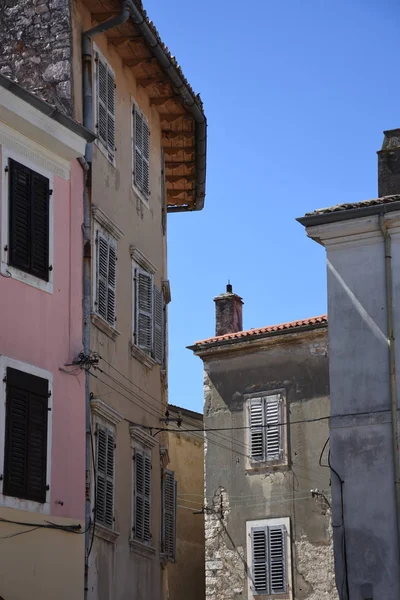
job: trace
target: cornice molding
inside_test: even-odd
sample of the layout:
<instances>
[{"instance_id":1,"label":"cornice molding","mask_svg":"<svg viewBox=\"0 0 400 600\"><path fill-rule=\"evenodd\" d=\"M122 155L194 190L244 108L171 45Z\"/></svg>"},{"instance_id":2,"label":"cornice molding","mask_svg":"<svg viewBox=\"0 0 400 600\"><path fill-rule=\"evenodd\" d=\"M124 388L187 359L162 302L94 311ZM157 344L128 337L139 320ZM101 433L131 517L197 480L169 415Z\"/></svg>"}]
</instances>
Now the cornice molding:
<instances>
[{"instance_id":1,"label":"cornice molding","mask_svg":"<svg viewBox=\"0 0 400 600\"><path fill-rule=\"evenodd\" d=\"M157 271L157 267L144 255L140 249L135 246L131 245L130 248L130 253L132 258L137 265L142 268L149 273L153 274Z\"/></svg>"},{"instance_id":2,"label":"cornice molding","mask_svg":"<svg viewBox=\"0 0 400 600\"><path fill-rule=\"evenodd\" d=\"M93 204L92 207L92 214L95 220L108 232L117 240L121 239L124 233L112 219L97 205Z\"/></svg>"},{"instance_id":3,"label":"cornice molding","mask_svg":"<svg viewBox=\"0 0 400 600\"><path fill-rule=\"evenodd\" d=\"M130 426L129 429L132 440L140 443L144 447L151 450L153 448L158 444L157 440L150 435L145 432L141 427L135 426Z\"/></svg>"},{"instance_id":4,"label":"cornice molding","mask_svg":"<svg viewBox=\"0 0 400 600\"><path fill-rule=\"evenodd\" d=\"M90 402L91 411L96 415L102 418L107 421L114 426L115 426L123 420L123 416L114 409L101 400L94 397Z\"/></svg>"}]
</instances>

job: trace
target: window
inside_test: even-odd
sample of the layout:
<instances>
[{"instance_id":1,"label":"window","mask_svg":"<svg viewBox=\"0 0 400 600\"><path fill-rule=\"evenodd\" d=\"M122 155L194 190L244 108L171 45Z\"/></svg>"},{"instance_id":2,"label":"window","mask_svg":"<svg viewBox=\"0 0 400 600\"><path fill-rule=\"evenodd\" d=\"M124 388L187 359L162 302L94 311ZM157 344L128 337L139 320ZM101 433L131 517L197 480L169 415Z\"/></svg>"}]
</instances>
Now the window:
<instances>
[{"instance_id":1,"label":"window","mask_svg":"<svg viewBox=\"0 0 400 600\"><path fill-rule=\"evenodd\" d=\"M9 179L9 225L8 264L47 282L49 281L49 240L50 188L49 179L13 159L9 159L8 167Z\"/></svg>"},{"instance_id":2,"label":"window","mask_svg":"<svg viewBox=\"0 0 400 600\"><path fill-rule=\"evenodd\" d=\"M109 528L113 528L114 518L114 472L115 450L115 438L114 431L107 427L98 424L96 429L97 443L96 459L95 488L95 511L96 523L103 525Z\"/></svg>"},{"instance_id":3,"label":"window","mask_svg":"<svg viewBox=\"0 0 400 600\"><path fill-rule=\"evenodd\" d=\"M133 184L144 196L147 201L150 192L149 189L149 143L150 133L147 121L142 113L133 102L132 115L132 127L133 163Z\"/></svg>"},{"instance_id":4,"label":"window","mask_svg":"<svg viewBox=\"0 0 400 600\"><path fill-rule=\"evenodd\" d=\"M96 82L97 90L96 97L96 117L97 119L96 126L98 138L103 145L107 153L109 160L113 163L115 152L115 80L114 74L104 58L98 53L96 55Z\"/></svg>"},{"instance_id":5,"label":"window","mask_svg":"<svg viewBox=\"0 0 400 600\"><path fill-rule=\"evenodd\" d=\"M247 522L248 556L248 563L251 570L249 574L249 597L281 595L280 598L291 598L290 536L290 522L289 518Z\"/></svg>"},{"instance_id":6,"label":"window","mask_svg":"<svg viewBox=\"0 0 400 600\"><path fill-rule=\"evenodd\" d=\"M47 480L47 451L49 396L49 380L13 368L7 367L6 372L6 405L3 495L34 501L42 504L46 502Z\"/></svg>"},{"instance_id":7,"label":"window","mask_svg":"<svg viewBox=\"0 0 400 600\"><path fill-rule=\"evenodd\" d=\"M114 327L116 319L116 274L117 252L116 240L110 235L97 228L96 235L96 274L95 272L96 284L95 312L107 322L110 326Z\"/></svg>"},{"instance_id":8,"label":"window","mask_svg":"<svg viewBox=\"0 0 400 600\"><path fill-rule=\"evenodd\" d=\"M176 539L176 515L177 493L177 483L175 480L173 472L163 468L162 479L162 554L172 561L175 561Z\"/></svg>"},{"instance_id":9,"label":"window","mask_svg":"<svg viewBox=\"0 0 400 600\"><path fill-rule=\"evenodd\" d=\"M164 300L162 291L153 284L153 274L146 271L141 268L136 267L134 271L135 295L134 326L134 344L146 353L152 356L161 366L164 362Z\"/></svg>"},{"instance_id":10,"label":"window","mask_svg":"<svg viewBox=\"0 0 400 600\"><path fill-rule=\"evenodd\" d=\"M134 454L134 508L133 537L139 541L148 544L151 538L151 458L150 454L135 447Z\"/></svg>"},{"instance_id":11,"label":"window","mask_svg":"<svg viewBox=\"0 0 400 600\"><path fill-rule=\"evenodd\" d=\"M284 453L283 417L284 411L284 403L282 394L272 394L261 397L251 398L248 403L249 417L249 436L250 458L250 462L267 462L278 461L282 462L285 458Z\"/></svg>"}]
</instances>

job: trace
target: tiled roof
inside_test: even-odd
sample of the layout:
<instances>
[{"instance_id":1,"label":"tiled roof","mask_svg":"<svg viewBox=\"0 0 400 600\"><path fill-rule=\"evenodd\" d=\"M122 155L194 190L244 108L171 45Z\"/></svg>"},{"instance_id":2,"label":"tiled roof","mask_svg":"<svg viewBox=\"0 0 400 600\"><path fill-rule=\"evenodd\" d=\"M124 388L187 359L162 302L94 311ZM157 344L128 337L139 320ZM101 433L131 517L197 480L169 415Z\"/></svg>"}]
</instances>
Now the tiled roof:
<instances>
[{"instance_id":1,"label":"tiled roof","mask_svg":"<svg viewBox=\"0 0 400 600\"><path fill-rule=\"evenodd\" d=\"M318 209L305 215L306 217L348 210L367 207L371 206L388 204L400 201L400 195L392 195L373 199L366 200L355 203L348 203L340 204L325 208Z\"/></svg>"},{"instance_id":2,"label":"tiled roof","mask_svg":"<svg viewBox=\"0 0 400 600\"><path fill-rule=\"evenodd\" d=\"M328 324L328 317L326 314L320 316L312 317L307 319L294 321L265 327L252 329L213 337L195 342L194 346L203 345L228 341L230 340L243 339L279 332L285 333L289 330L291 332L297 328L308 327L313 325L324 324Z\"/></svg>"}]
</instances>

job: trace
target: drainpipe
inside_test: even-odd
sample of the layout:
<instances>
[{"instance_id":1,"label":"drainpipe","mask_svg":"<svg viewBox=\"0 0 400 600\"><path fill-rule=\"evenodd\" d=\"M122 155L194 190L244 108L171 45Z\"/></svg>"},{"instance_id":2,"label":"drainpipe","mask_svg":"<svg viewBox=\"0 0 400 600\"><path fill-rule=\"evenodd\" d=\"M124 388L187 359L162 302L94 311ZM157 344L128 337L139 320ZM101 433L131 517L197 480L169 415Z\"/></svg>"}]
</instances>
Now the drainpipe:
<instances>
[{"instance_id":1,"label":"drainpipe","mask_svg":"<svg viewBox=\"0 0 400 600\"><path fill-rule=\"evenodd\" d=\"M393 322L393 294L392 271L391 238L386 226L384 213L379 215L379 225L384 239L385 259L386 308L387 310L387 329L390 375L391 424L392 426L392 436L395 484L396 506L396 519L398 543L398 551L400 557L400 474L399 451L399 440L398 425L397 402L396 373L395 340Z\"/></svg>"},{"instance_id":2,"label":"drainpipe","mask_svg":"<svg viewBox=\"0 0 400 600\"><path fill-rule=\"evenodd\" d=\"M91 303L91 202L90 197L92 153L92 143L86 143L85 158L81 163L85 171L85 180L83 200L84 208L84 222L83 226L84 240L83 269L83 346L85 357L89 356L90 350L90 325ZM82 37L83 83L83 124L90 132L93 128L92 53L91 39L97 35L124 23L129 17L129 11L124 3L120 14L113 18L83 33ZM84 598L87 599L88 593L88 575L89 565L91 509L90 487L91 465L91 442L90 380L89 371L85 370L85 411L86 433L85 466L86 473L85 492L85 561L84 584Z\"/></svg>"}]
</instances>

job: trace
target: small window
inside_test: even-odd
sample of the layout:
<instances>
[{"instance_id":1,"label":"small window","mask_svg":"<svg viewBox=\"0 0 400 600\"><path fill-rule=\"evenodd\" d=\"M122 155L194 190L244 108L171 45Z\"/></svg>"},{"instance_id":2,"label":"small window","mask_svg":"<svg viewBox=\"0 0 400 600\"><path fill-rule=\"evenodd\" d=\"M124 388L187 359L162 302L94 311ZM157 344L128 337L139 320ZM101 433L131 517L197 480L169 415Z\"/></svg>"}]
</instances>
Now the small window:
<instances>
[{"instance_id":1,"label":"small window","mask_svg":"<svg viewBox=\"0 0 400 600\"><path fill-rule=\"evenodd\" d=\"M109 235L98 229L96 233L96 287L95 312L107 322L110 326L115 327L116 315L116 276L117 250L116 241Z\"/></svg>"},{"instance_id":2,"label":"small window","mask_svg":"<svg viewBox=\"0 0 400 600\"><path fill-rule=\"evenodd\" d=\"M151 455L138 449L134 449L134 508L133 537L137 540L149 545L151 537Z\"/></svg>"},{"instance_id":3,"label":"small window","mask_svg":"<svg viewBox=\"0 0 400 600\"><path fill-rule=\"evenodd\" d=\"M257 462L266 463L274 461L282 462L285 458L284 451L284 421L283 417L284 411L284 406L283 397L280 393L263 397L251 398L248 403L249 415L249 436L250 458L251 462Z\"/></svg>"},{"instance_id":4,"label":"small window","mask_svg":"<svg viewBox=\"0 0 400 600\"><path fill-rule=\"evenodd\" d=\"M174 473L164 468L162 475L162 552L169 560L174 561L176 553L176 516L177 494L177 483L175 480Z\"/></svg>"},{"instance_id":5,"label":"small window","mask_svg":"<svg viewBox=\"0 0 400 600\"><path fill-rule=\"evenodd\" d=\"M6 381L6 407L4 471L3 494L8 496L45 503L46 497L48 414L49 390L49 384L48 380L11 368L7 368Z\"/></svg>"},{"instance_id":6,"label":"small window","mask_svg":"<svg viewBox=\"0 0 400 600\"><path fill-rule=\"evenodd\" d=\"M133 184L144 196L146 201L150 193L149 186L149 173L150 133L147 121L142 113L135 104L133 104L132 115L132 119L133 171Z\"/></svg>"},{"instance_id":7,"label":"small window","mask_svg":"<svg viewBox=\"0 0 400 600\"><path fill-rule=\"evenodd\" d=\"M95 511L96 523L103 525L109 528L113 528L114 520L114 488L115 438L114 431L106 427L98 425L96 430L97 442L96 461L95 486Z\"/></svg>"},{"instance_id":8,"label":"small window","mask_svg":"<svg viewBox=\"0 0 400 600\"><path fill-rule=\"evenodd\" d=\"M251 527L251 578L250 587L254 596L261 595L268 595L285 594L287 591L287 557L286 528L284 524L269 525L269 524Z\"/></svg>"},{"instance_id":9,"label":"small window","mask_svg":"<svg viewBox=\"0 0 400 600\"><path fill-rule=\"evenodd\" d=\"M109 160L113 162L115 151L115 82L114 74L104 58L97 54L96 57L96 64L97 102L96 106L97 112L97 121L96 126L98 138L107 151Z\"/></svg>"},{"instance_id":10,"label":"small window","mask_svg":"<svg viewBox=\"0 0 400 600\"><path fill-rule=\"evenodd\" d=\"M9 159L9 246L8 250L9 264L44 281L49 282L49 204L50 198L49 179L14 160Z\"/></svg>"},{"instance_id":11,"label":"small window","mask_svg":"<svg viewBox=\"0 0 400 600\"><path fill-rule=\"evenodd\" d=\"M140 268L135 268L135 288L134 341L135 345L145 352L151 355L159 364L163 365L164 361L164 347L165 343L164 326L164 299L162 291L153 284L153 275Z\"/></svg>"}]
</instances>

